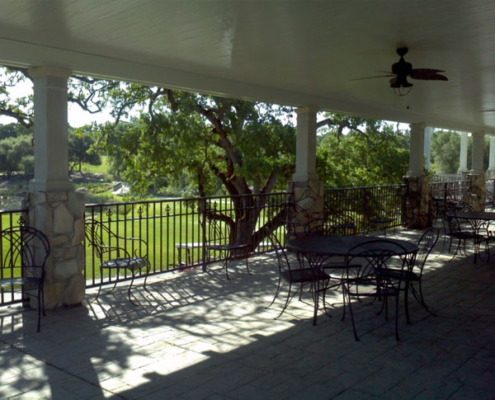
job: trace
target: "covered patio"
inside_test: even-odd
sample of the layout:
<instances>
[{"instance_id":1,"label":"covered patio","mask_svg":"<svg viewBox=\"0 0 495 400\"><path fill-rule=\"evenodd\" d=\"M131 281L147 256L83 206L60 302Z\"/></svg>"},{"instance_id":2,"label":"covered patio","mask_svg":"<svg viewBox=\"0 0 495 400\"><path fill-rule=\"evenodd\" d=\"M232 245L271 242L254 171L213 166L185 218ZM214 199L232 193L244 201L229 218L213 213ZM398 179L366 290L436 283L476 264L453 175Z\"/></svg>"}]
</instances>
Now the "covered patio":
<instances>
[{"instance_id":1,"label":"covered patio","mask_svg":"<svg viewBox=\"0 0 495 400\"><path fill-rule=\"evenodd\" d=\"M375 315L378 308L365 305L358 307L357 323L362 341L355 342L350 320L341 321L342 301L341 292L329 292L331 319L320 313L317 326L311 325L312 309L310 294L305 292L302 303L295 298L279 320L274 320L283 306L280 299L267 309L275 291L278 274L274 254L256 257L251 263L252 275L248 275L243 264L231 268L231 281L227 281L221 267L212 267L206 272L194 270L157 277L148 282L149 293L144 291L140 281L133 293L140 306L134 306L127 301L127 285L120 286L112 293L105 293L94 303L95 290L89 291L83 307L52 310L43 318L42 332L35 333L35 311L13 307L0 310L0 398L89 398L158 399L166 398L284 399L288 398L339 399L382 398L492 399L495 382L495 322L494 263L473 262L472 255L449 261L450 256L440 255L441 241L430 257L424 278L426 299L438 316L430 316L412 299L412 325L406 325L404 314L400 316L401 342L395 341L393 319ZM415 240L419 232L401 231L398 236Z\"/></svg>"},{"instance_id":2,"label":"covered patio","mask_svg":"<svg viewBox=\"0 0 495 400\"><path fill-rule=\"evenodd\" d=\"M414 215L421 215L427 203L427 179L424 169L424 140L429 126L468 132L473 135L473 160L469 172L474 189L484 187L483 146L485 135L495 134L495 54L493 50L495 6L492 1L394 2L308 2L190 1L187 7L176 1L24 1L0 0L0 63L28 69L34 84L35 176L26 199L31 224L48 235L55 249L48 265L49 277L46 283L48 313L40 333L36 334L34 312L17 305L0 308L0 397L27 398L265 398L269 399L298 398L492 398L495 385L495 298L493 261L474 264L472 256L451 260L436 249L427 266L424 295L439 316L431 317L412 301L413 324L407 326L401 314L401 342L395 342L393 323L375 315L375 307L362 307L358 320L361 342L354 342L350 320L341 322L342 302L341 293L329 293L332 319L320 315L317 326L311 326L312 303L293 301L281 319L273 320L283 306L278 302L266 310L276 289L277 269L270 253L251 260L252 277L242 267L232 270L230 283L220 268L171 273L149 279L149 293L138 285L133 292L140 307L127 302L127 282L92 303L97 289L84 288L84 196L76 192L67 174L67 84L71 73L292 106L298 112L296 168L289 188L299 203L307 202L315 213L322 212L323 186L316 173L316 136L318 111L339 112L411 124L410 166L406 182L417 205ZM416 67L445 70L448 82L416 81L408 96L396 96L389 78L356 80L379 74L389 75L399 47L409 47L406 59ZM420 231L405 231L400 234L415 239ZM474 191L482 205L484 191Z\"/></svg>"}]
</instances>

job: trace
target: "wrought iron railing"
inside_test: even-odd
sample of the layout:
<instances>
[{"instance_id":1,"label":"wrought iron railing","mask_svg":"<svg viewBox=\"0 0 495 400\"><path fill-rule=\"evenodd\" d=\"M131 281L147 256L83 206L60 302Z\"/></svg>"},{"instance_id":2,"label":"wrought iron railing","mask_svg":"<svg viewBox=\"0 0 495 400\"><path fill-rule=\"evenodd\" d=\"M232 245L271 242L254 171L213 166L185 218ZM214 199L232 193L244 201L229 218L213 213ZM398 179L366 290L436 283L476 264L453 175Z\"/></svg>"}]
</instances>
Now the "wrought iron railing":
<instances>
[{"instance_id":1,"label":"wrought iron railing","mask_svg":"<svg viewBox=\"0 0 495 400\"><path fill-rule=\"evenodd\" d=\"M138 237L148 243L148 257L151 264L150 274L155 274L180 269L201 267L207 262L222 261L223 254L207 254L204 244L208 242L215 242L216 238L206 237L208 230L204 216L205 211L213 212L221 217L226 230L225 220L232 222L230 227L234 230L232 234L254 243L252 254L258 254L269 249L262 236L255 236L262 226L280 213L287 200L287 193L275 193L267 195L252 195L231 197L223 196L203 198L170 199L155 201L141 201L126 203L97 204L87 205L85 216L101 221L118 236L130 237ZM88 286L100 285L101 280L96 251L86 245L86 266L84 272ZM130 275L111 277L109 281L129 279Z\"/></svg>"},{"instance_id":2,"label":"wrought iron railing","mask_svg":"<svg viewBox=\"0 0 495 400\"><path fill-rule=\"evenodd\" d=\"M446 201L459 201L464 199L470 194L471 186L471 180L457 180L459 181L437 182L430 182L429 187L429 193L431 197L444 199Z\"/></svg>"},{"instance_id":3,"label":"wrought iron railing","mask_svg":"<svg viewBox=\"0 0 495 400\"><path fill-rule=\"evenodd\" d=\"M367 187L353 187L347 188L325 189L324 201L325 207L325 214L328 216L336 215L345 217L346 220L353 220L358 233L367 233L382 229L385 225L389 228L400 226L404 223L404 210L406 198L405 191L407 185L400 184L394 185ZM383 224L375 221L388 221Z\"/></svg>"},{"instance_id":4,"label":"wrought iron railing","mask_svg":"<svg viewBox=\"0 0 495 400\"><path fill-rule=\"evenodd\" d=\"M170 199L122 203L92 204L86 206L85 218L94 218L105 224L119 236L141 238L148 243L148 256L151 263L151 274L190 268L200 268L207 262L222 261L222 254L206 254L205 243L216 239L207 237L204 214L208 210L233 221L234 236L252 240L255 245L252 250L252 254L258 254L270 250L270 245L263 239L263 225L270 224L270 230L276 229L281 239L285 234L284 220L279 218L290 197L287 193L275 193L268 195L237 196L233 198L226 196L203 198ZM403 223L404 185L393 185L389 186L331 189L325 190L325 213L340 213L353 218L358 228L358 233L367 233L373 229L372 218L391 218L388 227L398 226ZM84 273L88 287L100 285L102 281L99 268L99 261L94 250L85 243L85 266ZM4 229L27 221L27 210L1 211L0 229ZM22 300L7 298L3 292L0 298L0 305ZM130 275L110 276L110 281L130 279ZM257 236L242 235L243 233L262 232Z\"/></svg>"},{"instance_id":5,"label":"wrought iron railing","mask_svg":"<svg viewBox=\"0 0 495 400\"><path fill-rule=\"evenodd\" d=\"M22 209L15 210L0 210L0 231L16 226L23 225L26 223L28 210ZM6 305L14 303L18 303L22 301L23 294L19 291L12 288L7 287L0 290L0 305ZM4 240L0 249L0 259L2 262L7 254L14 249L8 248L13 242L10 240ZM14 271L10 268L4 268L3 264L0 268L0 279L14 277Z\"/></svg>"}]
</instances>

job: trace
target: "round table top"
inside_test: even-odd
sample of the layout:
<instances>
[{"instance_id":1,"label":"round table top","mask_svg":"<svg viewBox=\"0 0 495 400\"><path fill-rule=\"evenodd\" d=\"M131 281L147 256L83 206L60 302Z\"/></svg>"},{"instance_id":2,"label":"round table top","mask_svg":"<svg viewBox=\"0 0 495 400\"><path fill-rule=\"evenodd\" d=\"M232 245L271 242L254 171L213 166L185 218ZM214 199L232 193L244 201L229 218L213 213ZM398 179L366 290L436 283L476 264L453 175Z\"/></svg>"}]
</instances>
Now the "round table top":
<instances>
[{"instance_id":1,"label":"round table top","mask_svg":"<svg viewBox=\"0 0 495 400\"><path fill-rule=\"evenodd\" d=\"M456 211L452 213L452 214L459 218L472 219L478 220L491 221L495 220L495 212L486 212L464 211Z\"/></svg>"},{"instance_id":2,"label":"round table top","mask_svg":"<svg viewBox=\"0 0 495 400\"><path fill-rule=\"evenodd\" d=\"M391 244L389 248L396 250L392 243L401 245L406 251L397 255L413 253L417 251L418 247L416 243L405 240L370 236L359 236L355 235L341 236L310 236L312 235L289 240L287 244L288 249L298 252L334 256L344 256L348 254L350 249L357 245L373 240L380 240L379 248L375 247L378 243L373 244L373 249L387 249L387 242Z\"/></svg>"}]
</instances>

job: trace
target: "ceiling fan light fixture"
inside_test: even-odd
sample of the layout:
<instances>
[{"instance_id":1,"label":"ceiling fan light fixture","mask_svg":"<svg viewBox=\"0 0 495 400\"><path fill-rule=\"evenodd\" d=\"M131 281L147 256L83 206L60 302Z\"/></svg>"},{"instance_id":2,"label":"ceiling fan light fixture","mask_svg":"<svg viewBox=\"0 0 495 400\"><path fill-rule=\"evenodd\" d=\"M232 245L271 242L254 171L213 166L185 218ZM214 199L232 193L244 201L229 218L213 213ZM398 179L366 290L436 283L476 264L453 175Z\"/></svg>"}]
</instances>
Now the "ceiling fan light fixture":
<instances>
[{"instance_id":1,"label":"ceiling fan light fixture","mask_svg":"<svg viewBox=\"0 0 495 400\"><path fill-rule=\"evenodd\" d=\"M390 81L390 87L394 88L394 93L398 96L405 96L409 94L413 85L407 81L407 77L405 76L398 76Z\"/></svg>"},{"instance_id":2,"label":"ceiling fan light fixture","mask_svg":"<svg viewBox=\"0 0 495 400\"><path fill-rule=\"evenodd\" d=\"M398 96L400 97L405 96L409 94L412 88L412 85L408 87L394 87L394 93Z\"/></svg>"}]
</instances>

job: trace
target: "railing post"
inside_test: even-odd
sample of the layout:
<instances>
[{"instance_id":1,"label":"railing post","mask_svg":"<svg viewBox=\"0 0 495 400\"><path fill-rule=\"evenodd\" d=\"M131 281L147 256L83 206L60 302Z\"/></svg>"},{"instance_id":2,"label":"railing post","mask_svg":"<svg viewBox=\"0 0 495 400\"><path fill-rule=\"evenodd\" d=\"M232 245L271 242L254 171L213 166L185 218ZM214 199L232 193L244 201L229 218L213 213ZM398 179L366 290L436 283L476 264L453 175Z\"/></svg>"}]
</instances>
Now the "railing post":
<instances>
[{"instance_id":1,"label":"railing post","mask_svg":"<svg viewBox=\"0 0 495 400\"><path fill-rule=\"evenodd\" d=\"M203 262L202 267L202 271L206 273L207 265L207 239L206 228L207 230L206 221L207 204L205 196L199 200L199 210L198 215L201 219L202 237L202 258Z\"/></svg>"}]
</instances>

